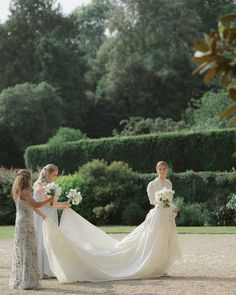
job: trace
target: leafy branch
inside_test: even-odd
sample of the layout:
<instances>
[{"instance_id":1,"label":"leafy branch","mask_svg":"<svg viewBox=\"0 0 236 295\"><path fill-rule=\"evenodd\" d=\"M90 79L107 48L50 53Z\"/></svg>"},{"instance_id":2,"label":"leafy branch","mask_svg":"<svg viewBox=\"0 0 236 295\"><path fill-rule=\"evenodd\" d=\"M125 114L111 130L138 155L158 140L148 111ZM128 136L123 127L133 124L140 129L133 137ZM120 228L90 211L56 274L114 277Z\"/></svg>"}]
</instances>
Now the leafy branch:
<instances>
[{"instance_id":1,"label":"leafy branch","mask_svg":"<svg viewBox=\"0 0 236 295\"><path fill-rule=\"evenodd\" d=\"M231 14L229 15L225 15L219 18L218 25L218 29L213 31L209 34L204 34L204 39L198 40L194 43L194 48L195 52L192 60L197 66L193 73L194 74L204 74L203 82L207 85L217 76L220 78L219 81L220 86L226 89L230 98L233 100L233 104L221 114L221 118L230 117L229 125L236 125L236 55L236 14Z\"/></svg>"}]
</instances>

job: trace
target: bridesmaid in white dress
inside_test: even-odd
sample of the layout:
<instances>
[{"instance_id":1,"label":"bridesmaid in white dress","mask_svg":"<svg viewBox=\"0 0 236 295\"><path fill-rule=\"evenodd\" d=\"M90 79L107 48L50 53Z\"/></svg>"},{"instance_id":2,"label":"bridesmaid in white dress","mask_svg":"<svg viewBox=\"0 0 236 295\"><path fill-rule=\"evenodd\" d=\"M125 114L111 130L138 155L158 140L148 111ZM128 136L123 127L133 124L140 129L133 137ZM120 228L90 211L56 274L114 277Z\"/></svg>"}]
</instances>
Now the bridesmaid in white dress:
<instances>
[{"instance_id":1,"label":"bridesmaid in white dress","mask_svg":"<svg viewBox=\"0 0 236 295\"><path fill-rule=\"evenodd\" d=\"M45 193L45 188L44 188L47 184L55 181L58 175L58 167L53 164L48 164L40 171L39 176L33 187L34 191L33 196L36 202L41 201L49 199L48 198ZM43 243L42 226L42 219L37 216L39 215L34 214L35 225L36 229L37 245L38 257L40 276L42 278L54 277L54 275L50 268L48 261L47 255L45 251ZM53 204L49 204L42 209L42 211L46 216L51 218L58 225L58 220L57 209L59 208L61 209L68 208L72 205L66 202L58 202L54 200Z\"/></svg>"},{"instance_id":2,"label":"bridesmaid in white dress","mask_svg":"<svg viewBox=\"0 0 236 295\"><path fill-rule=\"evenodd\" d=\"M47 217L38 209L50 202L50 198L41 202L35 202L31 193L31 174L27 169L23 169L18 172L12 188L12 193L16 206L16 216L15 227L14 242L12 264L9 286L12 288L23 289L35 289L39 288L39 279L37 255L35 230L33 220L33 209L38 214L40 218L44 219Z\"/></svg>"}]
</instances>

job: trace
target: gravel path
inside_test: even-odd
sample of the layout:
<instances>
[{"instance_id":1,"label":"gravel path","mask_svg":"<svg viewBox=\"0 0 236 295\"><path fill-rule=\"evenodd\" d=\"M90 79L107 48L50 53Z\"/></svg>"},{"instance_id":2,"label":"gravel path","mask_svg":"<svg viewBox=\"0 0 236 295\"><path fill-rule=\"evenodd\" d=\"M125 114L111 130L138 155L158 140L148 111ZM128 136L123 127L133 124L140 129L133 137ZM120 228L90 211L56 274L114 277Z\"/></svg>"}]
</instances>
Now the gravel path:
<instances>
[{"instance_id":1,"label":"gravel path","mask_svg":"<svg viewBox=\"0 0 236 295\"><path fill-rule=\"evenodd\" d=\"M55 295L73 294L90 295L116 295L129 294L136 295L140 294L145 295L230 295L236 295L236 235L223 234L221 235L185 235L179 235L180 242L184 257L174 264L170 270L169 276L156 279L122 281L95 283L83 283L61 284L55 279L41 280L42 289L36 291L14 290L8 289L8 284L10 269L13 239L0 239L0 295L16 294ZM116 235L117 238L122 238L122 235Z\"/></svg>"}]
</instances>

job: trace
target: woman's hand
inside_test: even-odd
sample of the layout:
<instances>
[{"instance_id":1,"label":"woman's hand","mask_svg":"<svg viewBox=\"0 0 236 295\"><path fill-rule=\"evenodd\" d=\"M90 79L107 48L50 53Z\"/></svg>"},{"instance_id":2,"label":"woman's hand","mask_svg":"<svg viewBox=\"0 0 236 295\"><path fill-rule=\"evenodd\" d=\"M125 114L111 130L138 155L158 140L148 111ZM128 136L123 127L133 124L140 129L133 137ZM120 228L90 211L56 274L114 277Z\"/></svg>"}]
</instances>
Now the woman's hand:
<instances>
[{"instance_id":1,"label":"woman's hand","mask_svg":"<svg viewBox=\"0 0 236 295\"><path fill-rule=\"evenodd\" d=\"M53 208L63 209L66 208L70 208L71 206L71 204L67 202L60 202L54 201Z\"/></svg>"},{"instance_id":2,"label":"woman's hand","mask_svg":"<svg viewBox=\"0 0 236 295\"><path fill-rule=\"evenodd\" d=\"M173 209L172 210L177 217L179 210L177 207Z\"/></svg>"},{"instance_id":3,"label":"woman's hand","mask_svg":"<svg viewBox=\"0 0 236 295\"><path fill-rule=\"evenodd\" d=\"M62 205L63 203L63 208L70 208L71 206L71 204L67 202L63 202Z\"/></svg>"}]
</instances>

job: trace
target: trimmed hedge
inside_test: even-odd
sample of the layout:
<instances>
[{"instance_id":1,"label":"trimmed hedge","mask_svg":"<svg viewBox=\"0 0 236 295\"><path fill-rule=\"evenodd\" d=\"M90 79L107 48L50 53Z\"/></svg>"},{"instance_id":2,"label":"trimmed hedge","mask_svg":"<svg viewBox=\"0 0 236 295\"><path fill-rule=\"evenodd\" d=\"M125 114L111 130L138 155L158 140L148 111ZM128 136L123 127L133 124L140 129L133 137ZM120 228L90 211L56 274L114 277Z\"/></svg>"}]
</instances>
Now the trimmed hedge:
<instances>
[{"instance_id":1,"label":"trimmed hedge","mask_svg":"<svg viewBox=\"0 0 236 295\"><path fill-rule=\"evenodd\" d=\"M152 207L149 203L146 191L148 183L153 180L156 176L155 174L140 174L133 172L123 162L115 162L108 166L104 161L95 160L84 165L77 174L70 175L61 177L58 181L61 186L66 188L65 192L74 187L81 191L83 198L83 202L73 209L90 221L96 224L124 224L137 225L144 219L147 213ZM176 223L183 225L202 225L207 224L218 225L213 215L217 212L219 208L227 203L227 197L236 190L236 173L233 172L229 173L199 172L188 171L184 173L171 174L169 178L172 182L175 193L174 200L182 199L185 205L181 206L180 218ZM67 200L62 196L62 201Z\"/></svg>"},{"instance_id":2,"label":"trimmed hedge","mask_svg":"<svg viewBox=\"0 0 236 295\"><path fill-rule=\"evenodd\" d=\"M155 178L156 174L139 174L134 172L123 163L114 163L108 166L107 164L101 161L94 161L84 166L76 174L59 177L58 182L62 189L63 194L60 200L65 201L65 194L71 188L76 188L82 192L83 199L82 203L72 208L89 220L97 224L138 224L144 219L146 214L151 207L146 192L146 188L149 182ZM199 173L188 171L185 173L179 173L170 175L170 180L172 181L175 192L174 198L182 197L187 206L185 211L189 211L190 209L198 214L200 206L197 204L202 204L202 208L215 212L221 206L226 204L227 198L231 193L236 191L236 172L226 173L203 172ZM11 187L16 174L16 170L10 170L0 169L0 225L5 225L14 224L15 218L15 209L14 202L11 196ZM185 225L193 224L197 218L186 221L190 217L186 216L180 216L179 222L185 222ZM205 220L202 220L202 224L205 224ZM218 224L213 221L213 225ZM37 177L35 173L34 179Z\"/></svg>"},{"instance_id":3,"label":"trimmed hedge","mask_svg":"<svg viewBox=\"0 0 236 295\"><path fill-rule=\"evenodd\" d=\"M172 183L175 194L175 198L179 196L183 198L185 202L190 203L206 203L208 206L213 207L216 205L221 205L225 203L226 199L232 192L236 192L236 172L213 172L209 171L201 172L195 172L190 170L183 173L173 173L169 177ZM138 174L142 184L146 184L156 177L155 174Z\"/></svg>"},{"instance_id":4,"label":"trimmed hedge","mask_svg":"<svg viewBox=\"0 0 236 295\"><path fill-rule=\"evenodd\" d=\"M82 140L74 142L62 144L57 146L41 145L28 147L25 153L26 166L34 170L48 163L54 163L62 170L66 173L72 173L78 170L80 166L94 159L103 159L110 163L113 161L123 161L129 164L132 169L139 172L148 173L155 170L155 165L158 160L165 160L173 167L176 172L180 172L192 169L195 171L229 171L236 163L236 159L231 156L236 148L236 129L227 129L223 130L218 130L202 132L168 133L123 137L118 137Z\"/></svg>"}]
</instances>

